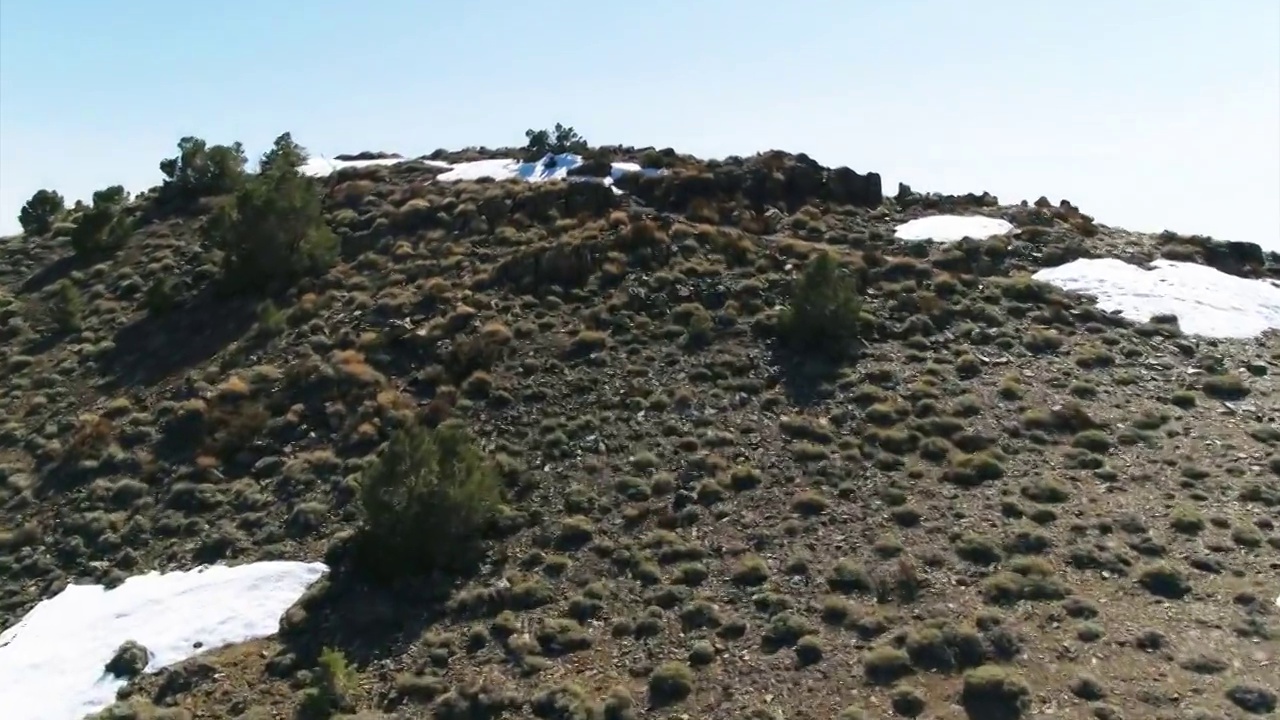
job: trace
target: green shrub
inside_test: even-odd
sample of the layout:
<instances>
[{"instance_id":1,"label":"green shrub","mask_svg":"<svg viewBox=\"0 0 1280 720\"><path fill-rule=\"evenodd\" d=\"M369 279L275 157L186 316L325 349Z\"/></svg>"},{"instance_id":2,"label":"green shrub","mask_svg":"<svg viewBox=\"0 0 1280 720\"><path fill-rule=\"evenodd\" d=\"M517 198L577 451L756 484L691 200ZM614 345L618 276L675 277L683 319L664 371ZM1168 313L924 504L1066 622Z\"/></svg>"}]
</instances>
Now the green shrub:
<instances>
[{"instance_id":1,"label":"green shrub","mask_svg":"<svg viewBox=\"0 0 1280 720\"><path fill-rule=\"evenodd\" d=\"M525 148L525 161L536 161L549 154L576 153L580 154L586 151L588 147L587 141L572 128L557 123L552 131L544 129L539 130L529 129L525 134L527 141Z\"/></svg>"},{"instance_id":2,"label":"green shrub","mask_svg":"<svg viewBox=\"0 0 1280 720\"><path fill-rule=\"evenodd\" d=\"M648 682L648 686L651 703L654 707L665 707L679 702L687 698L693 692L694 675L688 666L680 662L670 661L656 668L652 673Z\"/></svg>"},{"instance_id":3,"label":"green shrub","mask_svg":"<svg viewBox=\"0 0 1280 720\"><path fill-rule=\"evenodd\" d=\"M134 223L123 211L129 196L122 186L116 185L94 192L92 205L86 207L77 202L77 207L83 207L69 235L71 245L75 253L86 256L96 256L112 252L122 247L134 229Z\"/></svg>"},{"instance_id":4,"label":"green shrub","mask_svg":"<svg viewBox=\"0 0 1280 720\"><path fill-rule=\"evenodd\" d=\"M159 168L166 178L158 191L160 202L168 204L189 205L204 197L224 195L234 192L244 177L247 160L241 143L209 146L204 139L188 136L178 141L178 155L160 161Z\"/></svg>"},{"instance_id":5,"label":"green shrub","mask_svg":"<svg viewBox=\"0 0 1280 720\"><path fill-rule=\"evenodd\" d=\"M162 315L173 309L177 302L177 291L175 281L169 277L159 277L149 285L145 292L143 303L148 312L155 315Z\"/></svg>"},{"instance_id":6,"label":"green shrub","mask_svg":"<svg viewBox=\"0 0 1280 720\"><path fill-rule=\"evenodd\" d=\"M274 169L281 168L297 169L307 162L308 156L306 150L292 139L291 133L285 132L276 138L271 149L266 152L259 161L259 173L269 172Z\"/></svg>"},{"instance_id":7,"label":"green shrub","mask_svg":"<svg viewBox=\"0 0 1280 720\"><path fill-rule=\"evenodd\" d=\"M313 179L300 173L299 167L307 157L286 132L260 160L263 171L245 180L236 191L232 199L218 208L205 226L206 235L213 245L222 251L224 280L231 289L265 288L326 270L336 261L338 248L337 238L325 223L321 197Z\"/></svg>"},{"instance_id":8,"label":"green shrub","mask_svg":"<svg viewBox=\"0 0 1280 720\"><path fill-rule=\"evenodd\" d=\"M840 268L831 253L822 253L808 263L794 288L789 306L782 311L777 328L781 337L798 350L823 352L835 355L847 353L860 334L862 303L856 279Z\"/></svg>"},{"instance_id":9,"label":"green shrub","mask_svg":"<svg viewBox=\"0 0 1280 720\"><path fill-rule=\"evenodd\" d=\"M129 194L122 185L114 185L94 192L92 196L92 206L96 207L103 206L110 206L121 210L129 200Z\"/></svg>"},{"instance_id":10,"label":"green shrub","mask_svg":"<svg viewBox=\"0 0 1280 720\"><path fill-rule=\"evenodd\" d=\"M319 656L317 666L312 675L312 684L302 692L300 705L301 717L318 720L332 717L338 712L348 712L354 709L354 697L358 691L358 677L342 652L331 648L324 648Z\"/></svg>"},{"instance_id":11,"label":"green shrub","mask_svg":"<svg viewBox=\"0 0 1280 720\"><path fill-rule=\"evenodd\" d=\"M498 473L462 426L450 421L433 430L414 423L394 433L381 454L361 476L359 498L363 513L363 558L376 574L389 575L462 569L475 560L483 532L499 502L500 485Z\"/></svg>"},{"instance_id":12,"label":"green shrub","mask_svg":"<svg viewBox=\"0 0 1280 720\"><path fill-rule=\"evenodd\" d=\"M35 192L19 212L19 222L25 235L43 235L51 231L57 218L65 212L65 202L63 197L55 191L42 189Z\"/></svg>"},{"instance_id":13,"label":"green shrub","mask_svg":"<svg viewBox=\"0 0 1280 720\"><path fill-rule=\"evenodd\" d=\"M1005 669L995 665L984 665L967 671L964 676L961 697L961 704L971 717L1020 718L1030 707L1030 691L1025 682Z\"/></svg>"},{"instance_id":14,"label":"green shrub","mask_svg":"<svg viewBox=\"0 0 1280 720\"><path fill-rule=\"evenodd\" d=\"M68 280L61 280L55 288L49 307L51 318L60 331L67 332L77 331L82 327L83 300L77 288Z\"/></svg>"}]
</instances>

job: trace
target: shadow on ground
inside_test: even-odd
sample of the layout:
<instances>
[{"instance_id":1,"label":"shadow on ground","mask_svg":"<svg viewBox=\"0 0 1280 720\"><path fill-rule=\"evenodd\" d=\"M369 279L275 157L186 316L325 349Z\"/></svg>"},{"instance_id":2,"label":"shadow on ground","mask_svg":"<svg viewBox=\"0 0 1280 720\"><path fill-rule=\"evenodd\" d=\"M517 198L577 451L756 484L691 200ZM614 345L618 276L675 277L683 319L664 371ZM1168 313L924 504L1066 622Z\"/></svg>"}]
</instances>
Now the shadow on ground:
<instances>
[{"instance_id":1,"label":"shadow on ground","mask_svg":"<svg viewBox=\"0 0 1280 720\"><path fill-rule=\"evenodd\" d=\"M43 267L34 273L21 284L21 292L28 294L36 293L69 276L73 270L89 266L83 259L71 253Z\"/></svg>"},{"instance_id":2,"label":"shadow on ground","mask_svg":"<svg viewBox=\"0 0 1280 720\"><path fill-rule=\"evenodd\" d=\"M207 287L185 303L161 314L148 313L117 331L113 339L115 348L103 358L103 368L109 379L108 386L151 385L206 361L244 335L256 321L256 303L247 298L228 298Z\"/></svg>"},{"instance_id":3,"label":"shadow on ground","mask_svg":"<svg viewBox=\"0 0 1280 720\"><path fill-rule=\"evenodd\" d=\"M29 356L40 356L52 350L69 337L69 333L61 331L55 331L38 337L30 344L23 348L22 353Z\"/></svg>"},{"instance_id":4,"label":"shadow on ground","mask_svg":"<svg viewBox=\"0 0 1280 720\"><path fill-rule=\"evenodd\" d=\"M774 369L780 388L788 400L801 408L811 407L833 396L835 391L835 383L839 378L842 363L834 362L817 353L803 354L782 346L775 346L770 353L770 363Z\"/></svg>"},{"instance_id":5,"label":"shadow on ground","mask_svg":"<svg viewBox=\"0 0 1280 720\"><path fill-rule=\"evenodd\" d=\"M325 557L330 573L297 602L282 621L280 637L284 649L280 658L293 668L312 667L324 649L340 650L350 663L361 667L386 658L401 656L421 638L427 629L450 614L449 601L457 587L474 573L475 565L465 572L439 572L429 576L405 580L381 581L356 569L362 566L356 535L334 543Z\"/></svg>"}]
</instances>

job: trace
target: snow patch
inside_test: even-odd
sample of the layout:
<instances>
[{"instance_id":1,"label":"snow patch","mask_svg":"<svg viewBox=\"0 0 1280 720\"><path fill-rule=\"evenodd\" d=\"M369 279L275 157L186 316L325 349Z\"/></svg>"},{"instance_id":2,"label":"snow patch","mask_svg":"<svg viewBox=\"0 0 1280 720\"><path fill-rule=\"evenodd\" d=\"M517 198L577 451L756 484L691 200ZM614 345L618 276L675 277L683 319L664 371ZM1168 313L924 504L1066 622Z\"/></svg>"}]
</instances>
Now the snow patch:
<instances>
[{"instance_id":1,"label":"snow patch","mask_svg":"<svg viewBox=\"0 0 1280 720\"><path fill-rule=\"evenodd\" d=\"M612 162L611 175L615 180L626 174L643 174L647 176L654 176L662 174L662 170L654 168L644 168L637 163L627 162Z\"/></svg>"},{"instance_id":2,"label":"snow patch","mask_svg":"<svg viewBox=\"0 0 1280 720\"><path fill-rule=\"evenodd\" d=\"M522 179L528 181L546 180L565 177L569 169L577 164L554 162L549 163L546 158L535 162L522 162L512 159L494 159L475 161L456 164L452 169L440 175L436 179L445 182L472 181L482 179L504 180L509 179Z\"/></svg>"},{"instance_id":3,"label":"snow patch","mask_svg":"<svg viewBox=\"0 0 1280 720\"><path fill-rule=\"evenodd\" d=\"M550 155L534 162L524 162L513 159L498 159L477 161L455 164L451 170L440 175L435 179L446 182L485 179L501 180L518 179L533 182L560 179L594 180L587 175L569 179L568 172L584 163L580 155L569 153L557 155ZM610 176L602 179L607 185L624 174L632 173L659 174L658 169L645 169L635 163L617 162L611 164Z\"/></svg>"},{"instance_id":4,"label":"snow patch","mask_svg":"<svg viewBox=\"0 0 1280 720\"><path fill-rule=\"evenodd\" d=\"M1008 233L1014 230L1014 225L1002 219L982 216L936 215L914 219L898 226L895 231L895 237L900 240L909 241L930 241L942 243L958 241L966 238L983 239Z\"/></svg>"},{"instance_id":5,"label":"snow patch","mask_svg":"<svg viewBox=\"0 0 1280 720\"><path fill-rule=\"evenodd\" d=\"M0 634L0 707L6 720L79 720L110 705L125 681L105 673L104 667L119 646L129 639L141 643L152 654L145 672L154 672L214 648L277 633L281 616L327 569L323 563L272 561L233 566L215 566L186 571L135 576L110 591L99 585L70 585L55 597L42 601L19 622Z\"/></svg>"},{"instance_id":6,"label":"snow patch","mask_svg":"<svg viewBox=\"0 0 1280 720\"><path fill-rule=\"evenodd\" d=\"M1200 264L1165 260L1154 260L1151 271L1115 258L1078 259L1060 266L1043 269L1033 275L1033 279L1046 282L1065 290L1095 296L1098 307L1137 322L1145 322L1155 315L1170 314L1177 316L1181 330L1186 334L1217 338L1251 338L1273 329L1280 329L1280 283L1270 280L1240 278Z\"/></svg>"},{"instance_id":7,"label":"snow patch","mask_svg":"<svg viewBox=\"0 0 1280 720\"><path fill-rule=\"evenodd\" d=\"M527 162L509 158L503 158L473 161L453 164L440 161L405 158L387 158L363 160L330 160L320 157L310 159L300 168L304 174L321 177L352 167L387 166L414 161L445 169L436 179L445 182L472 181L483 179L502 180L517 179L532 182L561 179L590 181L597 180L609 185L625 174L638 173L656 175L662 173L661 169L643 168L638 164L630 162L613 162L609 177L601 178L567 176L570 170L583 164L582 156L571 153L550 155L537 161Z\"/></svg>"},{"instance_id":8,"label":"snow patch","mask_svg":"<svg viewBox=\"0 0 1280 720\"><path fill-rule=\"evenodd\" d=\"M323 177L347 168L355 168L375 166L390 166L415 161L411 158L385 158L354 160L332 160L322 157L313 157L301 166L300 171L304 174L316 177ZM417 162L438 167L447 168L453 167L448 163L430 160L417 160Z\"/></svg>"}]
</instances>

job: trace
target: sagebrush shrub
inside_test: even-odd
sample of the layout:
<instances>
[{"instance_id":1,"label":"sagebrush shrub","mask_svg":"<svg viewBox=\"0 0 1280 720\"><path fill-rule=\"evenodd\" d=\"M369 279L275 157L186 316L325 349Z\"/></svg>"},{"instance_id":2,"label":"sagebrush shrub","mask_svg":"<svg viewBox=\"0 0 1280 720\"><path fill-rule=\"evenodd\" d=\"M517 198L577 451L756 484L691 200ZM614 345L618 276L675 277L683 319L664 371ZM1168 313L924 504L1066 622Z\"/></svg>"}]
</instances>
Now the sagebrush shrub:
<instances>
[{"instance_id":1,"label":"sagebrush shrub","mask_svg":"<svg viewBox=\"0 0 1280 720\"><path fill-rule=\"evenodd\" d=\"M49 232L60 215L65 212L65 202L63 197L55 191L42 189L35 192L19 212L19 222L24 235L43 235Z\"/></svg>"},{"instance_id":2,"label":"sagebrush shrub","mask_svg":"<svg viewBox=\"0 0 1280 720\"><path fill-rule=\"evenodd\" d=\"M359 495L363 516L363 559L376 574L393 575L462 569L475 560L484 529L500 503L500 481L496 470L464 427L454 422L446 422L433 430L414 423L395 432L380 455L361 477Z\"/></svg>"},{"instance_id":3,"label":"sagebrush shrub","mask_svg":"<svg viewBox=\"0 0 1280 720\"><path fill-rule=\"evenodd\" d=\"M657 149L650 148L642 152L639 161L640 167L658 169L675 167L678 163L679 157L675 151L671 148Z\"/></svg>"},{"instance_id":4,"label":"sagebrush shrub","mask_svg":"<svg viewBox=\"0 0 1280 720\"><path fill-rule=\"evenodd\" d=\"M161 315L173 309L177 302L177 291L175 281L169 277L159 277L148 286L144 294L143 304L148 312L157 315Z\"/></svg>"},{"instance_id":5,"label":"sagebrush shrub","mask_svg":"<svg viewBox=\"0 0 1280 720\"><path fill-rule=\"evenodd\" d=\"M821 253L807 263L800 278L794 286L790 303L780 314L778 328L780 336L797 349L838 355L846 353L859 337L863 304L856 278L841 269L831 253Z\"/></svg>"},{"instance_id":6,"label":"sagebrush shrub","mask_svg":"<svg viewBox=\"0 0 1280 720\"><path fill-rule=\"evenodd\" d=\"M241 183L231 200L219 206L205 226L206 237L223 253L223 273L227 286L233 289L265 288L326 270L337 260L338 240L325 222L321 197L313 179L301 173L299 167L307 156L286 133L278 138L273 148L264 155L261 162L262 171Z\"/></svg>"}]
</instances>

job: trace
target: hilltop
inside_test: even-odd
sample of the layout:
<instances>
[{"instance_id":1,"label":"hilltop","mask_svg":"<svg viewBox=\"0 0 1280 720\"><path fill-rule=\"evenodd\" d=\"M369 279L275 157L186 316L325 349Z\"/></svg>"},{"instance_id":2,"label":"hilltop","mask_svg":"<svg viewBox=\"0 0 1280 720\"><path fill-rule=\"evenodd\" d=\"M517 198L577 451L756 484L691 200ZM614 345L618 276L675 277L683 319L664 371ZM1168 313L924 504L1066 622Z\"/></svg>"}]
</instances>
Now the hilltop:
<instances>
[{"instance_id":1,"label":"hilltop","mask_svg":"<svg viewBox=\"0 0 1280 720\"><path fill-rule=\"evenodd\" d=\"M1104 225L1064 200L1004 205L987 193L952 196L882 188L879 176L780 152L709 161L658 148L595 147L561 127L512 148L441 151L413 160L378 152L312 159L285 134L250 174L241 148L185 139L159 187L136 197L112 187L69 209L48 192L24 210L25 235L0 240L0 624L4 629L72 581L115 585L144 572L273 559L325 561L330 572L281 618L279 635L214 650L132 682L110 718L781 718L1235 718L1274 714L1280 683L1280 337L1245 300L1194 297L1227 310L1219 337L1189 334L1190 317L1128 318L1031 275L1081 259L1117 258L1150 269L1172 260L1267 293L1280 278L1280 257L1251 245L1176 234L1143 235ZM909 221L957 214L992 230L985 238L912 237ZM462 490L441 495L402 480L436 466Z\"/></svg>"}]
</instances>

